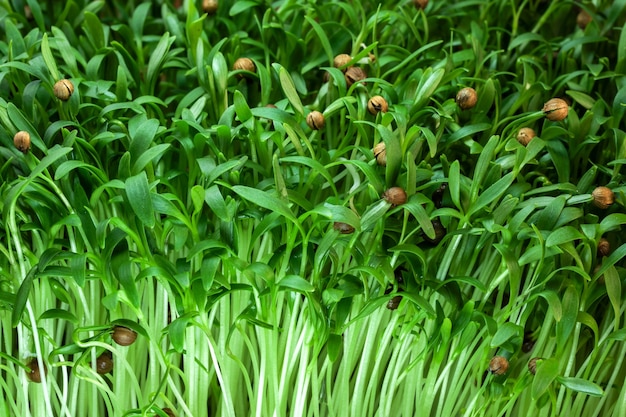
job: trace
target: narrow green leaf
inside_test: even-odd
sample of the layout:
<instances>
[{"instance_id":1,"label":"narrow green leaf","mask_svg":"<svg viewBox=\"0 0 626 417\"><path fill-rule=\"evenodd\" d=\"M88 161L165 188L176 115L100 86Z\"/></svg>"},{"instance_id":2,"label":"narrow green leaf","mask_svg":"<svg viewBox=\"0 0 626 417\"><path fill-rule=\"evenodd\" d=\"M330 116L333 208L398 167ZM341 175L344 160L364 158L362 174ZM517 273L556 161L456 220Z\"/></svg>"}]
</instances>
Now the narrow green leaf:
<instances>
[{"instance_id":1,"label":"narrow green leaf","mask_svg":"<svg viewBox=\"0 0 626 417\"><path fill-rule=\"evenodd\" d=\"M131 207L135 214L144 225L151 228L155 226L155 215L153 206L147 177L145 172L142 172L134 176L127 178L125 182L126 194Z\"/></svg>"},{"instance_id":2,"label":"narrow green leaf","mask_svg":"<svg viewBox=\"0 0 626 417\"><path fill-rule=\"evenodd\" d=\"M483 187L483 182L490 164L493 159L494 153L499 141L499 137L494 134L489 140L483 149L476 164L470 190L470 202L474 203L478 196L479 188Z\"/></svg>"},{"instance_id":3,"label":"narrow green leaf","mask_svg":"<svg viewBox=\"0 0 626 417\"><path fill-rule=\"evenodd\" d=\"M15 302L13 306L12 317L12 326L15 327L19 324L27 302L32 286L33 281L39 269L36 264L28 273L24 279L21 283L15 298Z\"/></svg>"},{"instance_id":4,"label":"narrow green leaf","mask_svg":"<svg viewBox=\"0 0 626 417\"><path fill-rule=\"evenodd\" d=\"M234 192L250 202L268 210L277 212L286 218L297 224L299 223L289 207L284 201L266 192L247 186L237 185L232 188Z\"/></svg>"},{"instance_id":5,"label":"narrow green leaf","mask_svg":"<svg viewBox=\"0 0 626 417\"><path fill-rule=\"evenodd\" d=\"M87 36L92 42L97 52L105 47L105 38L104 31L101 20L98 16L91 12L86 11L84 14L84 25L83 30Z\"/></svg>"},{"instance_id":6,"label":"narrow green leaf","mask_svg":"<svg viewBox=\"0 0 626 417\"><path fill-rule=\"evenodd\" d=\"M313 292L316 288L303 278L299 276L295 275L287 275L282 279L278 282L278 286L287 289L293 290L298 292L305 293Z\"/></svg>"},{"instance_id":7,"label":"narrow green leaf","mask_svg":"<svg viewBox=\"0 0 626 417\"><path fill-rule=\"evenodd\" d=\"M170 144L164 143L163 144L159 144L148 149L142 153L132 166L131 173L137 173L144 169L149 163L153 162L157 163L160 158L165 154L170 147Z\"/></svg>"},{"instance_id":8,"label":"narrow green leaf","mask_svg":"<svg viewBox=\"0 0 626 417\"><path fill-rule=\"evenodd\" d=\"M304 116L304 108L293 81L287 70L283 67L278 64L274 64L274 68L278 71L280 83L284 93L290 103L296 112L302 116Z\"/></svg>"},{"instance_id":9,"label":"narrow green leaf","mask_svg":"<svg viewBox=\"0 0 626 417\"><path fill-rule=\"evenodd\" d=\"M561 245L561 244L583 238L582 233L577 229L571 226L565 226L555 230L549 234L546 240L546 247L555 246Z\"/></svg>"},{"instance_id":10,"label":"narrow green leaf","mask_svg":"<svg viewBox=\"0 0 626 417\"><path fill-rule=\"evenodd\" d=\"M150 55L146 76L146 81L151 85L150 94L154 90L160 71L166 59L167 54L175 39L167 31L161 38L155 49Z\"/></svg>"},{"instance_id":11,"label":"narrow green leaf","mask_svg":"<svg viewBox=\"0 0 626 417\"><path fill-rule=\"evenodd\" d=\"M448 185L450 191L451 199L456 208L461 211L463 210L460 200L461 174L460 176L460 164L458 160L456 160L450 165L449 172Z\"/></svg>"},{"instance_id":12,"label":"narrow green leaf","mask_svg":"<svg viewBox=\"0 0 626 417\"><path fill-rule=\"evenodd\" d=\"M622 303L622 287L620 278L617 270L614 265L611 265L604 273L605 284L607 293L615 314L614 323L615 330L619 328L620 317L621 317L620 311Z\"/></svg>"},{"instance_id":13,"label":"narrow green leaf","mask_svg":"<svg viewBox=\"0 0 626 417\"><path fill-rule=\"evenodd\" d=\"M559 383L572 390L578 392L592 396L599 397L603 396L604 392L602 388L598 385L589 381L580 378L568 377L557 376L556 379Z\"/></svg>"},{"instance_id":14,"label":"narrow green leaf","mask_svg":"<svg viewBox=\"0 0 626 417\"><path fill-rule=\"evenodd\" d=\"M42 37L41 44L41 50L42 56L47 67L52 77L55 82L61 79L56 63L49 45L48 36L46 32Z\"/></svg>"},{"instance_id":15,"label":"narrow green leaf","mask_svg":"<svg viewBox=\"0 0 626 417\"><path fill-rule=\"evenodd\" d=\"M486 206L493 202L504 194L512 183L515 178L513 172L510 172L503 177L495 183L482 193L468 211L469 215L473 214L477 212Z\"/></svg>"},{"instance_id":16,"label":"narrow green leaf","mask_svg":"<svg viewBox=\"0 0 626 417\"><path fill-rule=\"evenodd\" d=\"M491 343L492 348L498 347L512 339L516 338L523 339L524 330L522 326L510 322L506 322L499 327L496 333L493 337Z\"/></svg>"}]
</instances>

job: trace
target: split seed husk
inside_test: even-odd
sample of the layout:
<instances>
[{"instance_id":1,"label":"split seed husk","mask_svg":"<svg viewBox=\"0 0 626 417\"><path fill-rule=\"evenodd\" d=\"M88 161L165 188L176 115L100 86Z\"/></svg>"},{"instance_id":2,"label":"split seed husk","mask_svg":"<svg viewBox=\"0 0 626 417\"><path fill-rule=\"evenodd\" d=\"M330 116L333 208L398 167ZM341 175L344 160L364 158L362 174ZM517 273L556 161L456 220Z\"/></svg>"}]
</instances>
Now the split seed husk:
<instances>
[{"instance_id":1,"label":"split seed husk","mask_svg":"<svg viewBox=\"0 0 626 417\"><path fill-rule=\"evenodd\" d=\"M386 166L387 162L386 153L386 146L384 142L380 142L373 148L373 152L375 157L378 164L382 166Z\"/></svg>"},{"instance_id":2,"label":"split seed husk","mask_svg":"<svg viewBox=\"0 0 626 417\"><path fill-rule=\"evenodd\" d=\"M338 231L342 234L349 234L353 233L355 229L350 225L346 223L340 222L334 222L333 226L334 230Z\"/></svg>"},{"instance_id":3,"label":"split seed husk","mask_svg":"<svg viewBox=\"0 0 626 417\"><path fill-rule=\"evenodd\" d=\"M551 121L562 121L567 117L568 113L569 107L566 101L562 99L558 98L553 98L544 104L542 110L545 114L547 119Z\"/></svg>"},{"instance_id":4,"label":"split seed husk","mask_svg":"<svg viewBox=\"0 0 626 417\"><path fill-rule=\"evenodd\" d=\"M543 359L538 357L532 357L528 363L528 367L529 371L532 375L535 375L536 374L536 370L537 362Z\"/></svg>"},{"instance_id":5,"label":"split seed husk","mask_svg":"<svg viewBox=\"0 0 626 417\"><path fill-rule=\"evenodd\" d=\"M69 100L74 91L74 87L73 83L69 80L65 79L61 79L54 84L53 91L55 96L60 100L65 101Z\"/></svg>"},{"instance_id":6,"label":"split seed husk","mask_svg":"<svg viewBox=\"0 0 626 417\"><path fill-rule=\"evenodd\" d=\"M377 95L370 98L367 105L369 112L374 115L378 114L380 112L386 113L388 110L388 103L381 95Z\"/></svg>"},{"instance_id":7,"label":"split seed husk","mask_svg":"<svg viewBox=\"0 0 626 417\"><path fill-rule=\"evenodd\" d=\"M351 67L346 70L345 75L346 82L348 87L352 86L355 83L367 78L367 75L364 70L358 67Z\"/></svg>"},{"instance_id":8,"label":"split seed husk","mask_svg":"<svg viewBox=\"0 0 626 417\"><path fill-rule=\"evenodd\" d=\"M610 242L605 238L601 238L598 243L597 246L597 252L598 256L602 257L606 257L607 256L611 253Z\"/></svg>"},{"instance_id":9,"label":"split seed husk","mask_svg":"<svg viewBox=\"0 0 626 417\"><path fill-rule=\"evenodd\" d=\"M308 114L306 118L306 122L309 127L314 130L319 130L324 128L325 124L325 120L324 116L321 112L317 111L313 111Z\"/></svg>"}]
</instances>

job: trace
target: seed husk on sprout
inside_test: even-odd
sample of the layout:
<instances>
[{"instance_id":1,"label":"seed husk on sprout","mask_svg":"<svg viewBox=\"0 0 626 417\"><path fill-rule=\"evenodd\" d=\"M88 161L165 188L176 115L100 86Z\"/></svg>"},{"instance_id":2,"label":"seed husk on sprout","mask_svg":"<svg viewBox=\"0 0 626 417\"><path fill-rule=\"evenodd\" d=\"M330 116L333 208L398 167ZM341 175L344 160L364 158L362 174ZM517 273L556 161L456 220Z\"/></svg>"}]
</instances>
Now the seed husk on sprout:
<instances>
[{"instance_id":1,"label":"seed husk on sprout","mask_svg":"<svg viewBox=\"0 0 626 417\"><path fill-rule=\"evenodd\" d=\"M349 234L353 233L355 229L350 225L346 223L342 222L334 222L333 227L335 231L336 229L339 233L344 234Z\"/></svg>"},{"instance_id":2,"label":"seed husk on sprout","mask_svg":"<svg viewBox=\"0 0 626 417\"><path fill-rule=\"evenodd\" d=\"M388 110L388 103L381 95L377 95L370 98L367 105L368 110L371 114L375 115L381 112L386 113Z\"/></svg>"},{"instance_id":3,"label":"seed husk on sprout","mask_svg":"<svg viewBox=\"0 0 626 417\"><path fill-rule=\"evenodd\" d=\"M578 14L576 19L578 27L584 30L593 19L592 17L586 10L582 9Z\"/></svg>"},{"instance_id":4,"label":"seed husk on sprout","mask_svg":"<svg viewBox=\"0 0 626 417\"><path fill-rule=\"evenodd\" d=\"M14 144L17 149L23 153L27 153L31 146L31 138L29 133L25 131L18 131L14 136Z\"/></svg>"},{"instance_id":5,"label":"seed husk on sprout","mask_svg":"<svg viewBox=\"0 0 626 417\"><path fill-rule=\"evenodd\" d=\"M240 58L236 60L233 66L234 71L235 70L243 70L251 72L255 72L256 68L254 62L249 58L243 57L245 58Z\"/></svg>"},{"instance_id":6,"label":"seed husk on sprout","mask_svg":"<svg viewBox=\"0 0 626 417\"><path fill-rule=\"evenodd\" d=\"M463 110L467 110L472 108L476 105L477 101L477 93L473 88L469 87L465 87L458 92L456 96L456 101L459 107Z\"/></svg>"},{"instance_id":7,"label":"seed husk on sprout","mask_svg":"<svg viewBox=\"0 0 626 417\"><path fill-rule=\"evenodd\" d=\"M495 375L504 375L507 371L509 367L509 361L502 356L495 356L490 360L489 367L489 372Z\"/></svg>"},{"instance_id":8,"label":"seed husk on sprout","mask_svg":"<svg viewBox=\"0 0 626 417\"><path fill-rule=\"evenodd\" d=\"M345 75L346 82L348 87L352 86L353 84L366 78L367 78L367 76L364 70L359 67L351 67L346 70Z\"/></svg>"},{"instance_id":9,"label":"seed husk on sprout","mask_svg":"<svg viewBox=\"0 0 626 417\"><path fill-rule=\"evenodd\" d=\"M401 187L392 187L387 190L383 193L383 199L390 203L393 206L397 206L406 203L407 199L407 195L405 191Z\"/></svg>"},{"instance_id":10,"label":"seed husk on sprout","mask_svg":"<svg viewBox=\"0 0 626 417\"><path fill-rule=\"evenodd\" d=\"M525 127L519 130L516 138L519 143L525 146L527 146L536 135L535 131L531 128Z\"/></svg>"},{"instance_id":11,"label":"seed husk on sprout","mask_svg":"<svg viewBox=\"0 0 626 417\"><path fill-rule=\"evenodd\" d=\"M313 111L308 114L306 118L306 122L309 127L314 130L319 130L325 127L325 120L324 116L321 112L317 111Z\"/></svg>"},{"instance_id":12,"label":"seed husk on sprout","mask_svg":"<svg viewBox=\"0 0 626 417\"><path fill-rule=\"evenodd\" d=\"M123 346L128 346L134 343L137 337L137 333L133 330L123 326L115 326L112 334L112 338L118 345Z\"/></svg>"},{"instance_id":13,"label":"seed husk on sprout","mask_svg":"<svg viewBox=\"0 0 626 417\"><path fill-rule=\"evenodd\" d=\"M103 375L111 372L113 368L113 360L111 355L109 352L105 352L96 358L96 369L97 373Z\"/></svg>"},{"instance_id":14,"label":"seed husk on sprout","mask_svg":"<svg viewBox=\"0 0 626 417\"><path fill-rule=\"evenodd\" d=\"M53 91L55 96L60 100L65 101L69 100L74 91L74 87L73 83L69 80L65 79L61 79L54 84Z\"/></svg>"},{"instance_id":15,"label":"seed husk on sprout","mask_svg":"<svg viewBox=\"0 0 626 417\"><path fill-rule=\"evenodd\" d=\"M418 9L422 9L422 10L426 8L429 2L429 0L414 0L413 2L415 7Z\"/></svg>"},{"instance_id":16,"label":"seed husk on sprout","mask_svg":"<svg viewBox=\"0 0 626 417\"><path fill-rule=\"evenodd\" d=\"M528 363L528 369L531 374L534 375L536 374L536 370L537 362L543 359L538 357L532 357Z\"/></svg>"},{"instance_id":17,"label":"seed husk on sprout","mask_svg":"<svg viewBox=\"0 0 626 417\"><path fill-rule=\"evenodd\" d=\"M37 358L35 357L30 360L26 366L30 369L26 373L27 378L32 382L37 383L41 383L42 379L42 375ZM44 374L47 374L47 369L44 363Z\"/></svg>"},{"instance_id":18,"label":"seed husk on sprout","mask_svg":"<svg viewBox=\"0 0 626 417\"><path fill-rule=\"evenodd\" d=\"M340 54L336 56L335 56L333 61L333 65L334 67L339 69L343 68L343 73L344 71L345 73L348 68L344 68L352 59L351 55L345 54Z\"/></svg>"},{"instance_id":19,"label":"seed husk on sprout","mask_svg":"<svg viewBox=\"0 0 626 417\"><path fill-rule=\"evenodd\" d=\"M387 302L386 308L390 310L396 310L402 300L402 296L400 295L396 295Z\"/></svg>"},{"instance_id":20,"label":"seed husk on sprout","mask_svg":"<svg viewBox=\"0 0 626 417\"><path fill-rule=\"evenodd\" d=\"M593 204L597 207L601 209L606 209L613 204L615 199L614 192L609 188L605 186L599 186L594 189L592 193L593 200Z\"/></svg>"},{"instance_id":21,"label":"seed husk on sprout","mask_svg":"<svg viewBox=\"0 0 626 417\"><path fill-rule=\"evenodd\" d=\"M597 248L597 252L598 256L603 257L608 256L611 252L610 243L607 239L603 237L598 241Z\"/></svg>"},{"instance_id":22,"label":"seed husk on sprout","mask_svg":"<svg viewBox=\"0 0 626 417\"><path fill-rule=\"evenodd\" d=\"M562 99L558 98L553 98L546 102L541 110L545 113L546 118L551 121L560 121L564 120L567 116L569 107L566 101Z\"/></svg>"},{"instance_id":23,"label":"seed husk on sprout","mask_svg":"<svg viewBox=\"0 0 626 417\"><path fill-rule=\"evenodd\" d=\"M218 1L216 0L203 0L202 3L202 7L204 11L205 12L209 14L213 14L217 11L218 7Z\"/></svg>"},{"instance_id":24,"label":"seed husk on sprout","mask_svg":"<svg viewBox=\"0 0 626 417\"><path fill-rule=\"evenodd\" d=\"M381 141L373 148L373 152L375 157L378 164L382 166L386 166L387 162L386 153L386 147L385 143Z\"/></svg>"}]
</instances>

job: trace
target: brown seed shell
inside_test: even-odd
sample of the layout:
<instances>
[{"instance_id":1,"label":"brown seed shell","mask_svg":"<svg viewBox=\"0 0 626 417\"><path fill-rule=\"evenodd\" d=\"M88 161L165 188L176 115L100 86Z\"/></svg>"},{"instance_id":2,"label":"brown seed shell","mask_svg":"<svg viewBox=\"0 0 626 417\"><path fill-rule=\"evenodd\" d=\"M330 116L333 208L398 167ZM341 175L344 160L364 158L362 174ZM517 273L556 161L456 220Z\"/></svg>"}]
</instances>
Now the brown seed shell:
<instances>
[{"instance_id":1,"label":"brown seed shell","mask_svg":"<svg viewBox=\"0 0 626 417\"><path fill-rule=\"evenodd\" d=\"M218 7L218 1L216 0L203 0L202 3L202 8L205 12L209 14L213 14L217 11Z\"/></svg>"},{"instance_id":2,"label":"brown seed shell","mask_svg":"<svg viewBox=\"0 0 626 417\"><path fill-rule=\"evenodd\" d=\"M166 413L169 417L176 417L176 415L172 409L166 407L161 410Z\"/></svg>"},{"instance_id":3,"label":"brown seed shell","mask_svg":"<svg viewBox=\"0 0 626 417\"><path fill-rule=\"evenodd\" d=\"M465 87L458 92L456 96L456 101L459 107L463 110L467 110L472 108L476 105L477 101L477 93L473 88L469 87Z\"/></svg>"},{"instance_id":4,"label":"brown seed shell","mask_svg":"<svg viewBox=\"0 0 626 417\"><path fill-rule=\"evenodd\" d=\"M381 95L377 95L370 98L367 105L368 110L371 114L375 115L381 112L386 113L388 110L388 103Z\"/></svg>"},{"instance_id":5,"label":"brown seed shell","mask_svg":"<svg viewBox=\"0 0 626 417\"><path fill-rule=\"evenodd\" d=\"M534 375L536 374L536 370L537 362L543 359L538 357L532 357L528 363L528 369L531 374Z\"/></svg>"},{"instance_id":6,"label":"brown seed shell","mask_svg":"<svg viewBox=\"0 0 626 417\"><path fill-rule=\"evenodd\" d=\"M364 70L359 67L351 67L346 70L345 75L346 82L348 87L352 86L355 83L367 78L367 75Z\"/></svg>"},{"instance_id":7,"label":"brown seed shell","mask_svg":"<svg viewBox=\"0 0 626 417\"><path fill-rule=\"evenodd\" d=\"M530 142L536 135L535 131L531 128L525 127L519 130L516 138L518 142L525 146L527 146Z\"/></svg>"},{"instance_id":8,"label":"brown seed shell","mask_svg":"<svg viewBox=\"0 0 626 417\"><path fill-rule=\"evenodd\" d=\"M251 72L255 72L256 68L254 63L250 58L244 57L245 58L240 58L236 60L233 66L234 71L235 70L242 70Z\"/></svg>"},{"instance_id":9,"label":"brown seed shell","mask_svg":"<svg viewBox=\"0 0 626 417\"><path fill-rule=\"evenodd\" d=\"M386 153L386 147L385 143L381 141L373 148L373 152L375 157L378 164L382 166L386 166L387 162Z\"/></svg>"},{"instance_id":10,"label":"brown seed shell","mask_svg":"<svg viewBox=\"0 0 626 417\"><path fill-rule=\"evenodd\" d=\"M340 222L334 222L333 226L334 230L338 231L342 234L349 234L353 233L355 229L350 225L346 223Z\"/></svg>"},{"instance_id":11,"label":"brown seed shell","mask_svg":"<svg viewBox=\"0 0 626 417\"><path fill-rule=\"evenodd\" d=\"M352 60L352 58L350 55L346 54L340 54L336 56L335 55L333 62L333 66L336 68L343 68L344 73L348 69L343 67L347 66Z\"/></svg>"},{"instance_id":12,"label":"brown seed shell","mask_svg":"<svg viewBox=\"0 0 626 417\"><path fill-rule=\"evenodd\" d=\"M118 345L123 346L127 346L132 345L135 341L137 337L137 333L133 330L123 326L115 326L112 334L112 338Z\"/></svg>"},{"instance_id":13,"label":"brown seed shell","mask_svg":"<svg viewBox=\"0 0 626 417\"><path fill-rule=\"evenodd\" d=\"M577 23L578 27L584 30L593 19L592 16L585 10L583 9L578 13L577 18Z\"/></svg>"},{"instance_id":14,"label":"brown seed shell","mask_svg":"<svg viewBox=\"0 0 626 417\"><path fill-rule=\"evenodd\" d=\"M14 136L14 144L17 149L23 153L27 153L31 146L31 138L29 133L25 131L18 131Z\"/></svg>"},{"instance_id":15,"label":"brown seed shell","mask_svg":"<svg viewBox=\"0 0 626 417\"><path fill-rule=\"evenodd\" d=\"M69 80L65 79L61 79L54 84L53 91L55 96L60 100L65 101L69 100L74 91L74 87L73 83Z\"/></svg>"},{"instance_id":16,"label":"brown seed shell","mask_svg":"<svg viewBox=\"0 0 626 417\"><path fill-rule=\"evenodd\" d=\"M489 367L489 372L495 375L504 375L507 371L509 367L509 361L502 356L495 356L490 360Z\"/></svg>"},{"instance_id":17,"label":"brown seed shell","mask_svg":"<svg viewBox=\"0 0 626 417\"><path fill-rule=\"evenodd\" d=\"M567 116L569 110L569 106L565 100L558 98L552 98L544 104L542 110L545 114L547 119L551 121L560 121L564 120Z\"/></svg>"},{"instance_id":18,"label":"brown seed shell","mask_svg":"<svg viewBox=\"0 0 626 417\"><path fill-rule=\"evenodd\" d=\"M418 9L422 9L422 10L426 8L429 2L429 0L414 0L414 6Z\"/></svg>"},{"instance_id":19,"label":"brown seed shell","mask_svg":"<svg viewBox=\"0 0 626 417\"><path fill-rule=\"evenodd\" d=\"M603 237L598 241L597 248L597 252L598 256L603 257L608 256L611 252L610 243L607 239Z\"/></svg>"},{"instance_id":20,"label":"brown seed shell","mask_svg":"<svg viewBox=\"0 0 626 417\"><path fill-rule=\"evenodd\" d=\"M96 370L98 374L106 374L111 372L113 368L113 360L111 355L108 351L99 356L96 360Z\"/></svg>"},{"instance_id":21,"label":"brown seed shell","mask_svg":"<svg viewBox=\"0 0 626 417\"><path fill-rule=\"evenodd\" d=\"M606 209L614 203L615 199L614 192L609 188L605 186L599 186L594 189L592 193L593 200L593 204L597 207L601 209Z\"/></svg>"},{"instance_id":22,"label":"brown seed shell","mask_svg":"<svg viewBox=\"0 0 626 417\"><path fill-rule=\"evenodd\" d=\"M397 206L406 203L407 199L407 195L404 189L400 187L391 187L383 193L383 198L393 206Z\"/></svg>"},{"instance_id":23,"label":"brown seed shell","mask_svg":"<svg viewBox=\"0 0 626 417\"><path fill-rule=\"evenodd\" d=\"M37 383L41 383L42 379L42 375L37 358L35 357L30 360L26 365L29 369L26 374L27 378L32 382ZM48 375L47 374L47 368L44 362L44 374Z\"/></svg>"},{"instance_id":24,"label":"brown seed shell","mask_svg":"<svg viewBox=\"0 0 626 417\"><path fill-rule=\"evenodd\" d=\"M435 231L435 237L432 239L425 234L423 236L425 241L432 245L437 245L446 235L447 231L439 219L433 219L431 222Z\"/></svg>"},{"instance_id":25,"label":"brown seed shell","mask_svg":"<svg viewBox=\"0 0 626 417\"><path fill-rule=\"evenodd\" d=\"M306 118L306 122L309 127L314 130L319 130L324 128L325 124L325 120L324 116L321 112L317 111L313 111L308 114Z\"/></svg>"},{"instance_id":26,"label":"brown seed shell","mask_svg":"<svg viewBox=\"0 0 626 417\"><path fill-rule=\"evenodd\" d=\"M401 295L397 295L388 301L388 302L386 306L387 309L392 310L396 310L401 302L402 301L402 297Z\"/></svg>"}]
</instances>

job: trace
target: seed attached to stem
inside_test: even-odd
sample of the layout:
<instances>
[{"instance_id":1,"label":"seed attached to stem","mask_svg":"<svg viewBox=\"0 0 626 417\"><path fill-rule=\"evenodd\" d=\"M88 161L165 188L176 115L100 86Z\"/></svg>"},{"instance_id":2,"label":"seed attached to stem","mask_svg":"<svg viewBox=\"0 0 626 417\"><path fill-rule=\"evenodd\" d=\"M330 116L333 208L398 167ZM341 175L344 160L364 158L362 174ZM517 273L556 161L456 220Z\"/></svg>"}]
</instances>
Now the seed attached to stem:
<instances>
[{"instance_id":1,"label":"seed attached to stem","mask_svg":"<svg viewBox=\"0 0 626 417\"><path fill-rule=\"evenodd\" d=\"M375 157L378 164L382 166L386 166L387 162L386 153L386 147L385 143L381 141L373 148L373 152Z\"/></svg>"},{"instance_id":2,"label":"seed attached to stem","mask_svg":"<svg viewBox=\"0 0 626 417\"><path fill-rule=\"evenodd\" d=\"M27 153L29 150L31 145L31 141L30 134L25 131L18 131L14 137L14 144L17 149L23 153Z\"/></svg>"},{"instance_id":3,"label":"seed attached to stem","mask_svg":"<svg viewBox=\"0 0 626 417\"><path fill-rule=\"evenodd\" d=\"M603 257L608 256L611 252L610 246L610 242L605 238L604 237L599 240L599 241L597 245L597 252L598 256Z\"/></svg>"},{"instance_id":4,"label":"seed attached to stem","mask_svg":"<svg viewBox=\"0 0 626 417\"><path fill-rule=\"evenodd\" d=\"M123 346L127 346L132 345L135 341L137 337L137 333L133 330L126 327L120 326L115 326L112 335L112 339L119 345Z\"/></svg>"},{"instance_id":5,"label":"seed attached to stem","mask_svg":"<svg viewBox=\"0 0 626 417\"><path fill-rule=\"evenodd\" d=\"M334 222L333 226L334 230L338 231L342 234L349 234L353 233L355 229L350 225L346 223L340 222Z\"/></svg>"},{"instance_id":6,"label":"seed attached to stem","mask_svg":"<svg viewBox=\"0 0 626 417\"><path fill-rule=\"evenodd\" d=\"M321 112L317 111L313 111L308 114L306 118L306 122L309 127L314 130L319 130L325 127L325 120L324 116Z\"/></svg>"},{"instance_id":7,"label":"seed attached to stem","mask_svg":"<svg viewBox=\"0 0 626 417\"><path fill-rule=\"evenodd\" d=\"M383 198L393 206L397 206L406 203L407 199L407 195L405 191L400 187L391 187L383 193Z\"/></svg>"},{"instance_id":8,"label":"seed attached to stem","mask_svg":"<svg viewBox=\"0 0 626 417\"><path fill-rule=\"evenodd\" d=\"M351 55L345 54L340 54L336 56L335 55L333 62L334 67L337 68L343 68L344 73L348 68L344 68L352 59Z\"/></svg>"},{"instance_id":9,"label":"seed attached to stem","mask_svg":"<svg viewBox=\"0 0 626 417\"><path fill-rule=\"evenodd\" d=\"M369 99L367 106L370 113L374 115L378 114L380 112L386 113L388 110L388 104L386 100L380 95L376 95Z\"/></svg>"},{"instance_id":10,"label":"seed attached to stem","mask_svg":"<svg viewBox=\"0 0 626 417\"><path fill-rule=\"evenodd\" d=\"M538 357L534 357L528 362L528 366L529 372L533 375L537 374L536 373L536 370L537 362L543 359Z\"/></svg>"},{"instance_id":11,"label":"seed attached to stem","mask_svg":"<svg viewBox=\"0 0 626 417\"><path fill-rule=\"evenodd\" d=\"M594 189L592 193L593 200L593 204L597 207L601 209L606 209L613 204L615 199L614 192L609 188L605 186L599 186Z\"/></svg>"},{"instance_id":12,"label":"seed attached to stem","mask_svg":"<svg viewBox=\"0 0 626 417\"><path fill-rule=\"evenodd\" d=\"M60 100L65 101L69 100L74 91L74 86L71 80L63 79L56 82L53 88L54 95Z\"/></svg>"},{"instance_id":13,"label":"seed attached to stem","mask_svg":"<svg viewBox=\"0 0 626 417\"><path fill-rule=\"evenodd\" d=\"M527 146L530 142L536 135L535 131L531 128L525 127L519 130L516 138L518 142L525 146Z\"/></svg>"},{"instance_id":14,"label":"seed attached to stem","mask_svg":"<svg viewBox=\"0 0 626 417\"><path fill-rule=\"evenodd\" d=\"M583 9L578 13L577 18L577 23L578 27L584 30L593 19L591 15L585 10Z\"/></svg>"},{"instance_id":15,"label":"seed attached to stem","mask_svg":"<svg viewBox=\"0 0 626 417\"><path fill-rule=\"evenodd\" d=\"M388 302L386 306L387 309L392 310L396 310L402 300L402 296L401 295L397 295L388 301Z\"/></svg>"},{"instance_id":16,"label":"seed attached to stem","mask_svg":"<svg viewBox=\"0 0 626 417\"><path fill-rule=\"evenodd\" d=\"M414 4L417 9L422 9L422 10L426 8L429 2L429 0L414 0L413 2Z\"/></svg>"},{"instance_id":17,"label":"seed attached to stem","mask_svg":"<svg viewBox=\"0 0 626 417\"><path fill-rule=\"evenodd\" d=\"M353 84L366 78L367 76L364 70L358 67L351 67L346 70L345 75L346 82L348 87L352 86Z\"/></svg>"},{"instance_id":18,"label":"seed attached to stem","mask_svg":"<svg viewBox=\"0 0 626 417\"><path fill-rule=\"evenodd\" d=\"M424 240L432 245L437 245L446 235L447 231L440 221L439 219L433 219L431 222L435 231L435 237L431 239L431 238L424 234Z\"/></svg>"},{"instance_id":19,"label":"seed attached to stem","mask_svg":"<svg viewBox=\"0 0 626 417\"><path fill-rule=\"evenodd\" d=\"M456 96L456 101L459 107L463 110L467 110L472 108L476 105L477 101L477 93L473 88L469 87L465 87L458 92Z\"/></svg>"},{"instance_id":20,"label":"seed attached to stem","mask_svg":"<svg viewBox=\"0 0 626 417\"><path fill-rule=\"evenodd\" d=\"M106 374L111 372L113 368L113 360L110 353L106 352L99 356L96 360L96 370L98 374Z\"/></svg>"},{"instance_id":21,"label":"seed attached to stem","mask_svg":"<svg viewBox=\"0 0 626 417\"><path fill-rule=\"evenodd\" d=\"M203 11L209 14L213 14L217 11L218 7L218 1L216 0L203 0L202 5Z\"/></svg>"},{"instance_id":22,"label":"seed attached to stem","mask_svg":"<svg viewBox=\"0 0 626 417\"><path fill-rule=\"evenodd\" d=\"M29 369L26 374L27 378L32 382L37 383L41 383L42 379L42 375L37 358L33 358L26 364ZM47 374L47 369L44 363L44 373Z\"/></svg>"},{"instance_id":23,"label":"seed attached to stem","mask_svg":"<svg viewBox=\"0 0 626 417\"><path fill-rule=\"evenodd\" d=\"M494 356L491 360L489 364L489 372L495 375L504 375L507 371L509 367L509 361L505 358L501 356Z\"/></svg>"},{"instance_id":24,"label":"seed attached to stem","mask_svg":"<svg viewBox=\"0 0 626 417\"><path fill-rule=\"evenodd\" d=\"M247 58L243 57L245 58L240 58L236 60L233 66L234 71L235 70L243 70L251 72L255 72L256 68L254 62L249 58Z\"/></svg>"},{"instance_id":25,"label":"seed attached to stem","mask_svg":"<svg viewBox=\"0 0 626 417\"><path fill-rule=\"evenodd\" d=\"M567 116L569 107L566 101L562 99L558 98L553 98L544 104L542 110L545 114L547 119L551 121L560 121L564 120Z\"/></svg>"}]
</instances>

